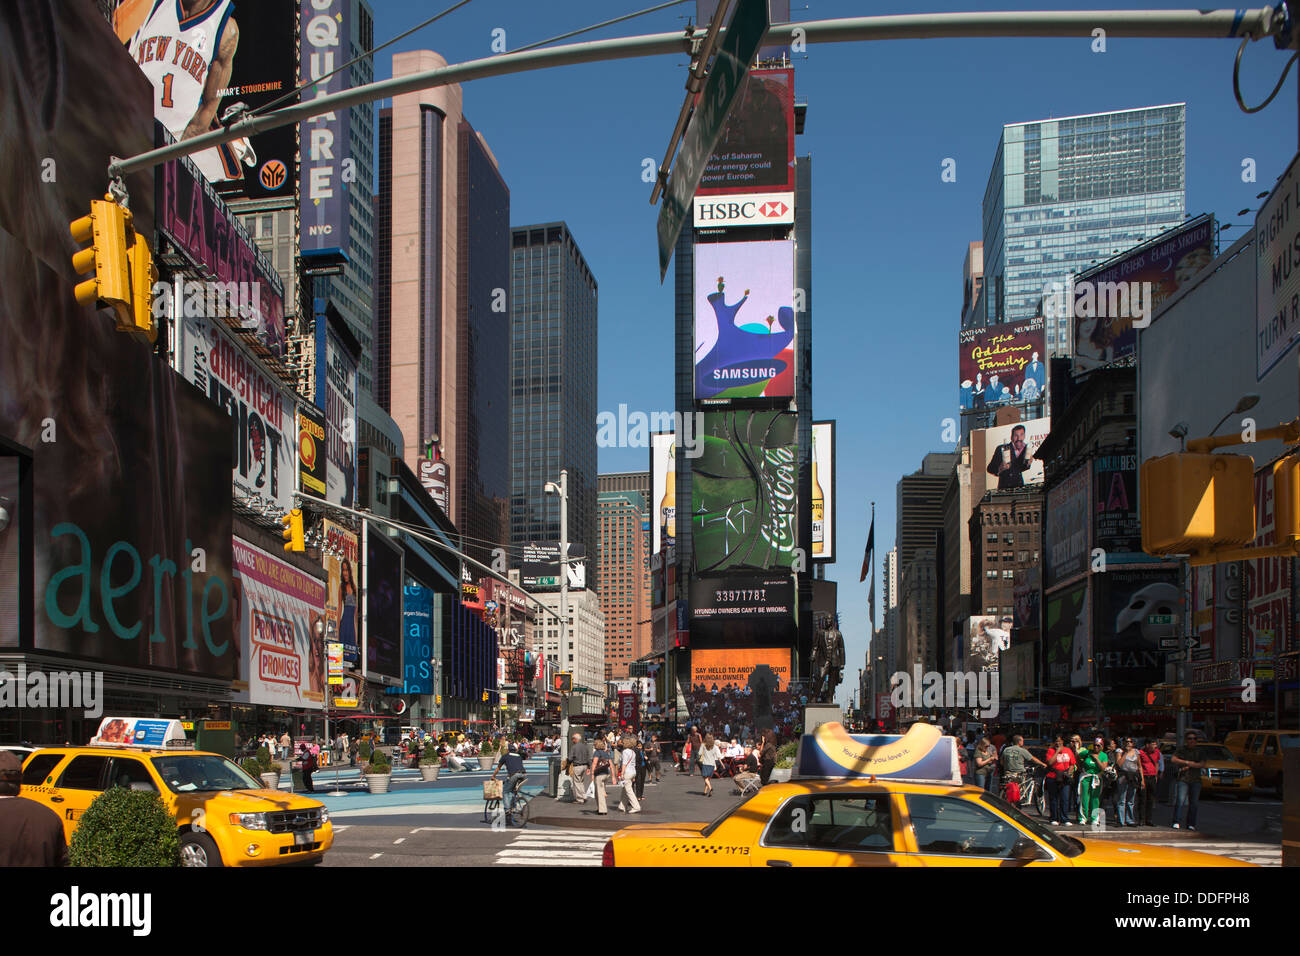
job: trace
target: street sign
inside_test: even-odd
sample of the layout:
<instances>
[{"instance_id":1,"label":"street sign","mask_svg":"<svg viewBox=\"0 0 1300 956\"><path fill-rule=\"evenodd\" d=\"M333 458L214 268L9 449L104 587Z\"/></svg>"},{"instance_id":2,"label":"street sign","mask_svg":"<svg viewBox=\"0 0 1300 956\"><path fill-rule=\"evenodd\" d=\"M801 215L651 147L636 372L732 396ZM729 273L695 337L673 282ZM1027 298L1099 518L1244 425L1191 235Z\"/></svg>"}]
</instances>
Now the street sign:
<instances>
[{"instance_id":1,"label":"street sign","mask_svg":"<svg viewBox=\"0 0 1300 956\"><path fill-rule=\"evenodd\" d=\"M1296 321L1296 303L1300 290L1300 269L1286 268L1297 240L1294 202L1297 188L1300 183L1300 154L1298 154L1258 210L1255 219L1256 273L1256 334L1255 339L1257 380L1261 379L1290 349L1300 337L1300 326Z\"/></svg>"},{"instance_id":2,"label":"street sign","mask_svg":"<svg viewBox=\"0 0 1300 956\"><path fill-rule=\"evenodd\" d=\"M657 226L659 258L662 282L678 238L708 160L712 156L729 111L746 77L759 45L769 26L768 0L740 0L727 28L685 134L663 198Z\"/></svg>"},{"instance_id":3,"label":"street sign","mask_svg":"<svg viewBox=\"0 0 1300 956\"><path fill-rule=\"evenodd\" d=\"M1149 625L1174 625L1174 615L1168 615L1154 614L1148 615L1146 620Z\"/></svg>"},{"instance_id":4,"label":"street sign","mask_svg":"<svg viewBox=\"0 0 1300 956\"><path fill-rule=\"evenodd\" d=\"M1181 644L1181 640L1178 638L1162 638L1160 641L1160 648L1163 650L1177 650Z\"/></svg>"},{"instance_id":5,"label":"street sign","mask_svg":"<svg viewBox=\"0 0 1300 956\"><path fill-rule=\"evenodd\" d=\"M1183 645L1186 649L1190 650L1199 646L1200 642L1199 638L1193 637L1184 638L1184 643Z\"/></svg>"}]
</instances>

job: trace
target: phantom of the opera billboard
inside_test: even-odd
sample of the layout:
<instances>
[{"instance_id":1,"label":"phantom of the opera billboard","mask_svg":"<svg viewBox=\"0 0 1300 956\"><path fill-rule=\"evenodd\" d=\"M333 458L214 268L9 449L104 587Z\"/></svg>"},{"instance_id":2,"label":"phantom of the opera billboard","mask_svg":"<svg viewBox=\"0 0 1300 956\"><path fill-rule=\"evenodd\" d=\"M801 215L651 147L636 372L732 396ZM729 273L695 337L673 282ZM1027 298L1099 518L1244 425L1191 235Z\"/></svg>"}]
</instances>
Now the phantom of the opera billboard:
<instances>
[{"instance_id":1,"label":"phantom of the opera billboard","mask_svg":"<svg viewBox=\"0 0 1300 956\"><path fill-rule=\"evenodd\" d=\"M694 353L696 400L722 402L742 398L789 398L793 396L795 364L794 244L790 241L696 243L694 295L695 322Z\"/></svg>"}]
</instances>

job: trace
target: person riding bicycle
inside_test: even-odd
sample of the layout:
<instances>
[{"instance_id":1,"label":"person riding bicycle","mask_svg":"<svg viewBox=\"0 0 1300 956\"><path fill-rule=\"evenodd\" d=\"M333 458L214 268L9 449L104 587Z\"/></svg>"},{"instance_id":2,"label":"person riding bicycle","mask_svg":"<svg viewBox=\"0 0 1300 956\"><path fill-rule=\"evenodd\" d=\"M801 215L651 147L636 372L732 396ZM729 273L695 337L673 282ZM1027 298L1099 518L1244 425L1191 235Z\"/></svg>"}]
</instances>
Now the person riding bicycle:
<instances>
[{"instance_id":1,"label":"person riding bicycle","mask_svg":"<svg viewBox=\"0 0 1300 956\"><path fill-rule=\"evenodd\" d=\"M506 817L506 825L510 827L510 812L513 806L518 791L523 785L527 778L523 759L520 753L518 744L511 743L507 752L502 753L497 765L493 771L491 779L495 780L499 771L503 766L507 771L507 779L503 788L503 805Z\"/></svg>"},{"instance_id":2,"label":"person riding bicycle","mask_svg":"<svg viewBox=\"0 0 1300 956\"><path fill-rule=\"evenodd\" d=\"M1015 734L1009 744L1003 748L1001 758L1004 783L1015 783L1017 794L1026 778L1026 761L1031 762L1046 769L1046 764L1037 758L1027 749L1023 745L1023 736Z\"/></svg>"}]
</instances>

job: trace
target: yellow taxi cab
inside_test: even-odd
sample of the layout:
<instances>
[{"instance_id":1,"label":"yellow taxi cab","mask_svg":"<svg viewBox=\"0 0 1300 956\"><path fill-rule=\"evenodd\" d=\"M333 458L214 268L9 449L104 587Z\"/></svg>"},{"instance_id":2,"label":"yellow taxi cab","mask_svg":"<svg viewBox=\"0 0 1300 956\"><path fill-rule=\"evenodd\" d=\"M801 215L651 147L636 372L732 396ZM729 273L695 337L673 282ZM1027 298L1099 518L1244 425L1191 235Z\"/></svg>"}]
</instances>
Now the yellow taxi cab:
<instances>
[{"instance_id":1,"label":"yellow taxi cab","mask_svg":"<svg viewBox=\"0 0 1300 956\"><path fill-rule=\"evenodd\" d=\"M770 784L712 822L633 825L616 832L603 849L604 866L908 866L912 867L959 866L1155 866L1210 867L1251 865L1205 853L1077 837L1045 827L997 796L961 784L954 740L931 725L917 724L903 736L850 736L840 724L825 724L801 740L792 782Z\"/></svg>"},{"instance_id":2,"label":"yellow taxi cab","mask_svg":"<svg viewBox=\"0 0 1300 956\"><path fill-rule=\"evenodd\" d=\"M80 818L98 794L113 786L158 793L178 822L182 866L263 866L289 863L318 864L332 845L333 831L326 808L316 800L267 788L224 756L194 750L177 720L129 718L104 718L98 735L85 747L45 747L32 753L23 764L21 796L43 804L59 814L70 842Z\"/></svg>"},{"instance_id":3,"label":"yellow taxi cab","mask_svg":"<svg viewBox=\"0 0 1300 956\"><path fill-rule=\"evenodd\" d=\"M1253 793L1255 784L1252 768L1238 758L1223 744L1204 743L1195 745L1196 761L1206 765L1201 771L1202 794L1234 795L1240 800L1249 800Z\"/></svg>"},{"instance_id":4,"label":"yellow taxi cab","mask_svg":"<svg viewBox=\"0 0 1300 956\"><path fill-rule=\"evenodd\" d=\"M1290 750L1300 748L1300 732L1292 730L1263 729L1251 731L1235 731L1228 734L1224 743L1235 759L1249 766L1254 776L1256 786L1275 788L1280 796L1283 792L1283 766L1285 753Z\"/></svg>"}]
</instances>

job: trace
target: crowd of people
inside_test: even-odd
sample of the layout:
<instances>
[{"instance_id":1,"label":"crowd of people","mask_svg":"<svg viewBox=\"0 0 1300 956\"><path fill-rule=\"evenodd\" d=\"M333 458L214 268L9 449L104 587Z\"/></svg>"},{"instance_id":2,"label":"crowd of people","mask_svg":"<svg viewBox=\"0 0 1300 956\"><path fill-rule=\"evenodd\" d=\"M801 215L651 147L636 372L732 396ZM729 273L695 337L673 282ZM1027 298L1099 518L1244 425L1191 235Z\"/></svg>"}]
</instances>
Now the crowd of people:
<instances>
[{"instance_id":1,"label":"crowd of people","mask_svg":"<svg viewBox=\"0 0 1300 956\"><path fill-rule=\"evenodd\" d=\"M1155 826L1155 804L1172 802L1171 828L1195 830L1204 763L1198 759L1199 733L1188 731L1180 748L1170 739L1092 736L1086 738L1078 733L1060 733L1050 740L1042 760L1027 748L1021 735L1001 732L977 737L972 731L958 746L964 780L1016 803L1032 766L1041 767L1050 823L1057 826L1088 825L1101 822L1120 827Z\"/></svg>"},{"instance_id":2,"label":"crowd of people","mask_svg":"<svg viewBox=\"0 0 1300 956\"><path fill-rule=\"evenodd\" d=\"M752 741L757 739L756 729L761 724L774 727L783 740L793 736L800 709L787 691L774 691L757 681L758 691L750 686L695 684L686 698L691 721L729 740L732 736Z\"/></svg>"}]
</instances>

